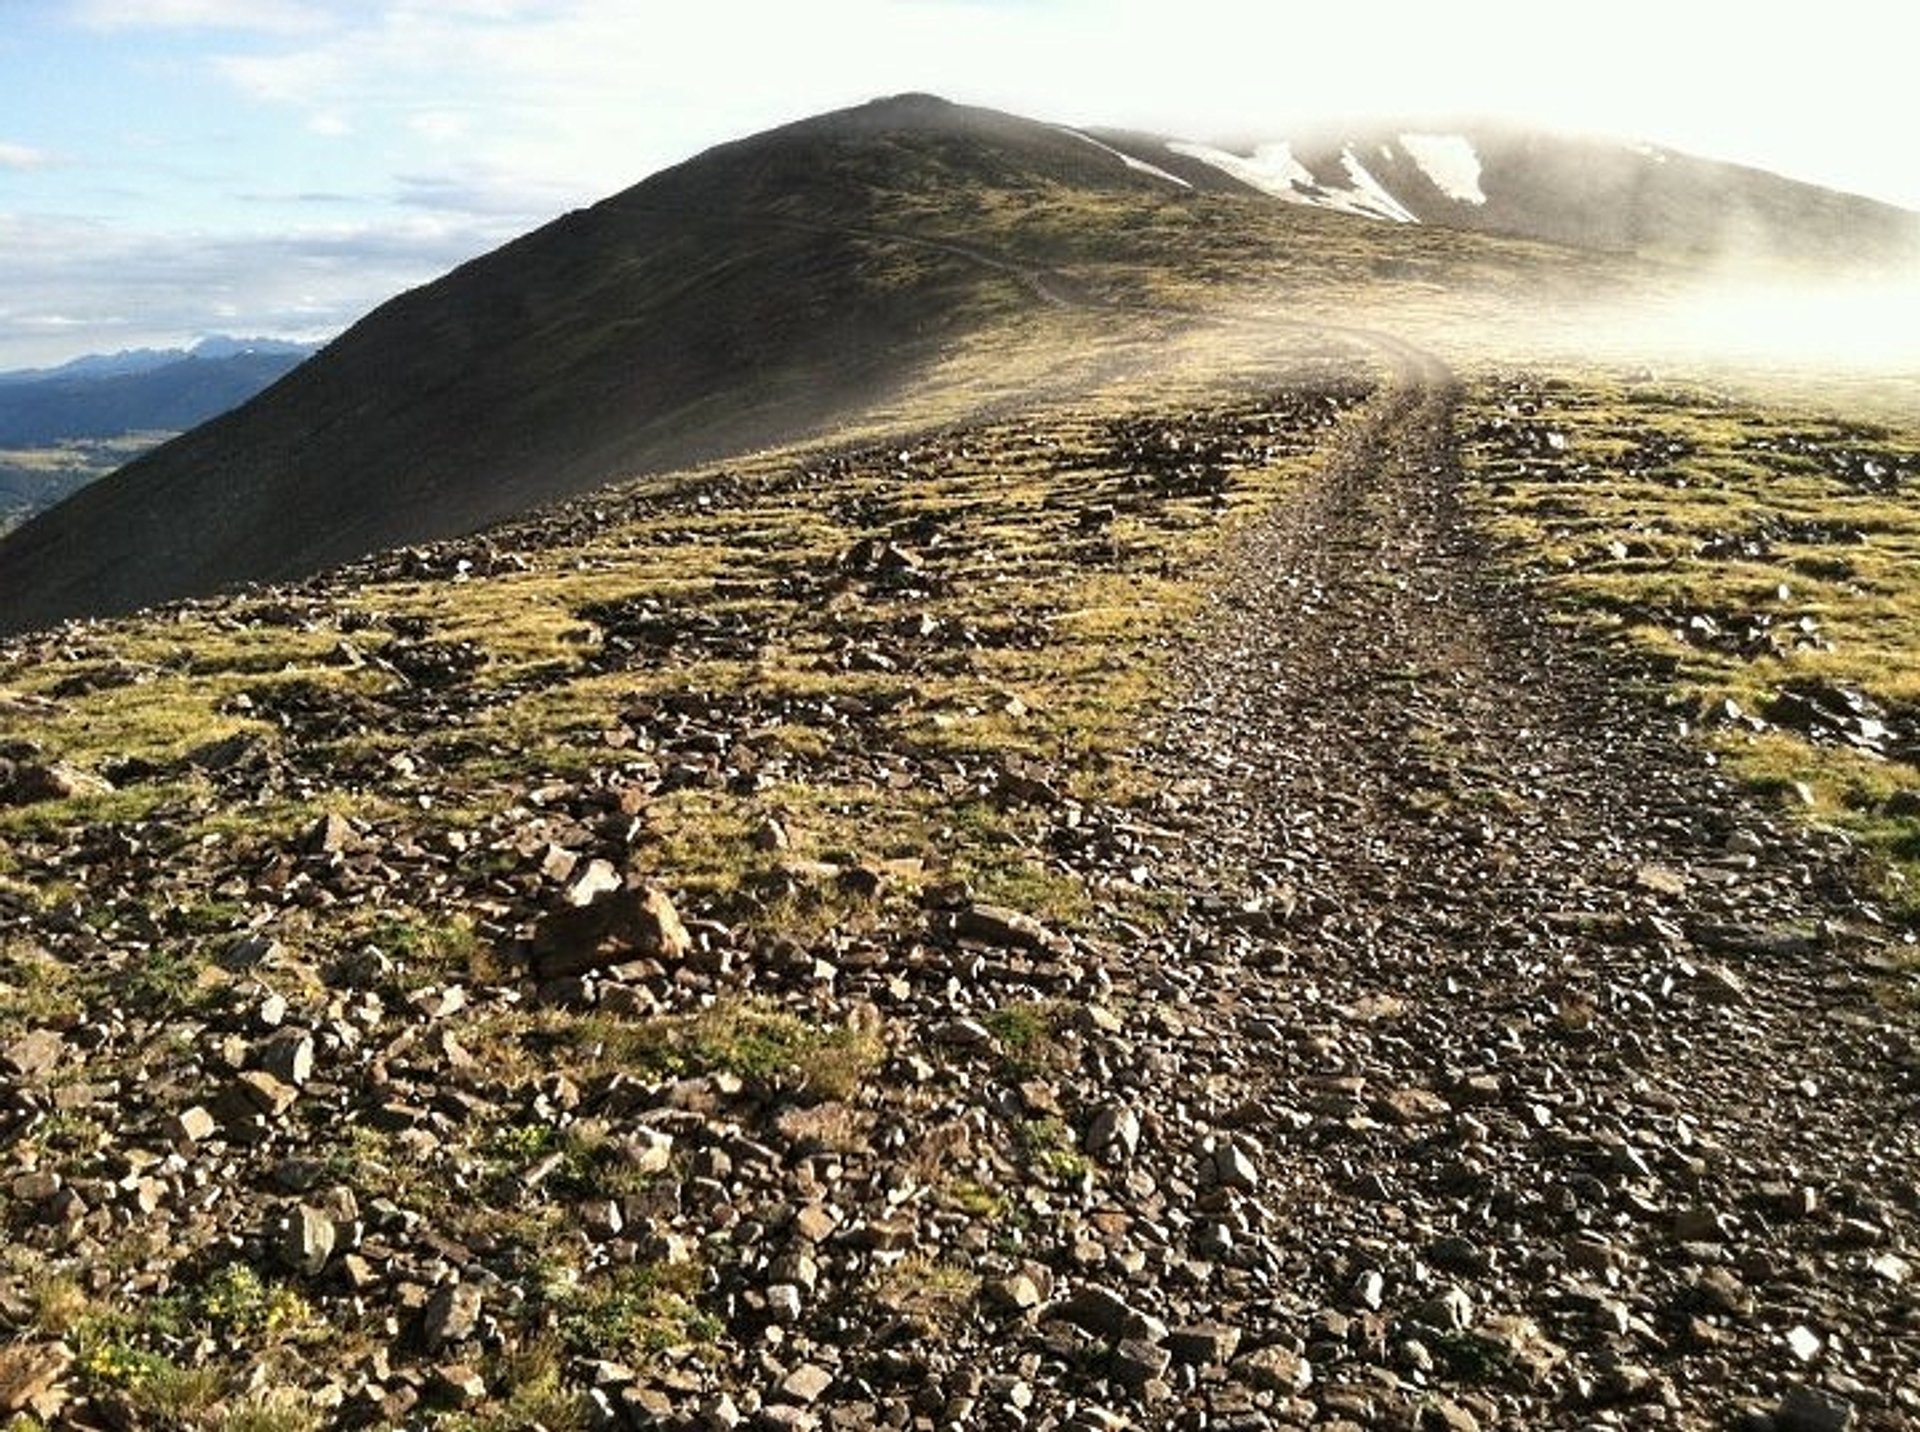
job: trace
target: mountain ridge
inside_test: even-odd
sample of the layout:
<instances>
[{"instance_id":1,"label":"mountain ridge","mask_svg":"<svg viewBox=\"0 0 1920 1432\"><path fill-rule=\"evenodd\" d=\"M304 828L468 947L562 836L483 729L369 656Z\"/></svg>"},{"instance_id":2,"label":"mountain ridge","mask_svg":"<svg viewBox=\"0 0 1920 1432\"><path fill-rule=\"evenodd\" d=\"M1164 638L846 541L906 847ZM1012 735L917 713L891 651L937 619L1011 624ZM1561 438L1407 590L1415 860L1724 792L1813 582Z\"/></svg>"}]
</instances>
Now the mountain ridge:
<instances>
[{"instance_id":1,"label":"mountain ridge","mask_svg":"<svg viewBox=\"0 0 1920 1432\"><path fill-rule=\"evenodd\" d=\"M1175 164L1178 179L1193 183L1198 164L1275 198L1393 222L1441 223L1475 230L1679 260L1866 268L1920 262L1920 212L1746 165L1699 156L1650 142L1532 129L1492 120L1404 118L1205 143L1126 130L1092 129L1089 134L1142 164ZM1451 185L1444 171L1449 157L1458 157L1469 176L1464 186ZM1431 155L1421 155L1419 141L1438 141Z\"/></svg>"},{"instance_id":2,"label":"mountain ridge","mask_svg":"<svg viewBox=\"0 0 1920 1432\"><path fill-rule=\"evenodd\" d=\"M109 353L87 353L54 365L0 370L0 386L63 379L108 378L142 372L190 359L222 359L252 354L271 354L305 358L322 346L321 342L266 338L246 338L213 333L183 347L122 349Z\"/></svg>"},{"instance_id":3,"label":"mountain ridge","mask_svg":"<svg viewBox=\"0 0 1920 1432\"><path fill-rule=\"evenodd\" d=\"M0 629L16 630L79 615L117 612L238 582L291 579L374 550L471 530L625 475L829 430L936 372L958 344L1063 295L1185 285L1207 264L1241 286L1283 261L1302 295L1318 292L1316 273L1376 289L1478 274L1473 284L1560 283L1592 266L1584 248L1526 248L1549 234L1510 235L1537 203L1493 204L1495 225L1407 225L1421 233L1387 234L1327 211L1326 156L1308 187L1287 198L1165 144L1143 159L1137 141L907 94L820 116L716 147L585 209L577 210L378 308L261 397L166 445L38 518L0 543ZM1626 235L1658 238L1698 210L1675 202ZM1610 242L1602 263L1673 245ZM1064 278L1035 285L1040 267Z\"/></svg>"}]
</instances>

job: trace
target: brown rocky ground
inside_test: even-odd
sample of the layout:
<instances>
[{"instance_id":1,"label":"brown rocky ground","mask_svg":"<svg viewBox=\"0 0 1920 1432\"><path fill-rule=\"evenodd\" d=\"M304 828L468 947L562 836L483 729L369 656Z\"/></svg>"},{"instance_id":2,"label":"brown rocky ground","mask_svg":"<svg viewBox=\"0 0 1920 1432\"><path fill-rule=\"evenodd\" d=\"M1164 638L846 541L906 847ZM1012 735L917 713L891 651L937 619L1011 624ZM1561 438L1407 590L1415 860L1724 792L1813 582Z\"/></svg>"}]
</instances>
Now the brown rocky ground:
<instances>
[{"instance_id":1,"label":"brown rocky ground","mask_svg":"<svg viewBox=\"0 0 1920 1432\"><path fill-rule=\"evenodd\" d=\"M1230 398L1001 421L828 460L780 458L583 502L475 543L409 551L303 587L176 610L177 658L161 623L90 626L13 644L7 662L14 760L0 1113L8 1249L0 1269L0 1408L56 1426L658 1426L691 1428L1904 1427L1920 1417L1920 1176L1912 1118L1920 1074L1899 934L1863 895L1853 850L1740 793L1708 764L1646 674L1561 632L1462 512L1449 376L1420 352L1375 339L1391 371L1375 388L1338 363ZM159 730L161 701L228 724L78 770L86 712ZM1168 583L1211 551L1204 613Z\"/></svg>"}]
</instances>

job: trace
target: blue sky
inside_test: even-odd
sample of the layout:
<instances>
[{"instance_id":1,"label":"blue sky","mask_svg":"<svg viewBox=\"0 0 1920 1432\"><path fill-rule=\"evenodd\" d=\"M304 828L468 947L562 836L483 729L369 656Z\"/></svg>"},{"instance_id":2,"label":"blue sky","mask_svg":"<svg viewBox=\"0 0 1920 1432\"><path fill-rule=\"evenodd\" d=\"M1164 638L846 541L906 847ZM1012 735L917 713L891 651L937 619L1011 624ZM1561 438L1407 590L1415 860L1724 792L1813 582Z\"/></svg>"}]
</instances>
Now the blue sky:
<instances>
[{"instance_id":1,"label":"blue sky","mask_svg":"<svg viewBox=\"0 0 1920 1432\"><path fill-rule=\"evenodd\" d=\"M599 0L0 0L0 369L56 362L82 352L187 341L206 332L327 336L390 295L711 144L815 111L912 88L1074 123L1134 124L1203 137L1270 132L1325 115L1479 113L1650 139L1920 206L1920 104L1909 71L1920 29L1905 5L1836 0L1818 7L1615 0L1606 6L1472 0L1213 3L1208 0L713 0L695 5Z\"/></svg>"}]
</instances>

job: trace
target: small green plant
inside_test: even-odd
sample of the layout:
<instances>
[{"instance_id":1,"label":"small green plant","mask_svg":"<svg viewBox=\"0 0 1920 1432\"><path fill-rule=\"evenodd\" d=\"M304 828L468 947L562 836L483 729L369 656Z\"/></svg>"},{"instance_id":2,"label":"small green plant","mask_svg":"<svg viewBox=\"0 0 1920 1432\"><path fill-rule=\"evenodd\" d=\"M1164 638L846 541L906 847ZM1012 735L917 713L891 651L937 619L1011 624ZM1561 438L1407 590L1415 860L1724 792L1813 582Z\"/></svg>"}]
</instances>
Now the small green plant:
<instances>
[{"instance_id":1,"label":"small green plant","mask_svg":"<svg viewBox=\"0 0 1920 1432\"><path fill-rule=\"evenodd\" d=\"M1081 1151L1071 1130L1060 1120L1051 1117L1021 1122L1015 1126L1016 1140L1032 1168L1056 1183L1069 1184L1080 1182L1091 1175L1093 1165Z\"/></svg>"},{"instance_id":2,"label":"small green plant","mask_svg":"<svg viewBox=\"0 0 1920 1432\"><path fill-rule=\"evenodd\" d=\"M940 1327L951 1328L966 1319L980 1288L980 1277L967 1268L916 1252L873 1274L873 1295L876 1301L893 1312L921 1317Z\"/></svg>"},{"instance_id":3,"label":"small green plant","mask_svg":"<svg viewBox=\"0 0 1920 1432\"><path fill-rule=\"evenodd\" d=\"M213 935L234 929L244 923L247 909L234 901L208 899L168 907L161 914L161 924L172 933L187 935Z\"/></svg>"},{"instance_id":4,"label":"small green plant","mask_svg":"<svg viewBox=\"0 0 1920 1432\"><path fill-rule=\"evenodd\" d=\"M1453 1376L1467 1382L1484 1383L1518 1380L1524 1385L1525 1379L1521 1371L1521 1362L1510 1347L1494 1338L1471 1331L1457 1331L1438 1334L1430 1339L1433 1351Z\"/></svg>"},{"instance_id":5,"label":"small green plant","mask_svg":"<svg viewBox=\"0 0 1920 1432\"><path fill-rule=\"evenodd\" d=\"M536 1044L561 1044L586 1057L590 1069L672 1075L723 1072L817 1101L844 1100L857 1090L863 1077L878 1063L885 1049L877 1029L862 1024L826 1025L813 1023L765 999L728 1001L690 1015L631 1020L607 1016L571 1017L530 1034Z\"/></svg>"},{"instance_id":6,"label":"small green plant","mask_svg":"<svg viewBox=\"0 0 1920 1432\"><path fill-rule=\"evenodd\" d=\"M934 1197L941 1206L966 1215L980 1222L998 1223L1008 1215L1010 1208L1007 1198L973 1179L956 1178L935 1186Z\"/></svg>"},{"instance_id":7,"label":"small green plant","mask_svg":"<svg viewBox=\"0 0 1920 1432\"><path fill-rule=\"evenodd\" d=\"M518 1166L542 1156L554 1146L559 1133L553 1125L539 1123L498 1125L490 1131L485 1139L485 1153L490 1158L511 1166Z\"/></svg>"},{"instance_id":8,"label":"small green plant","mask_svg":"<svg viewBox=\"0 0 1920 1432\"><path fill-rule=\"evenodd\" d=\"M877 1034L849 1026L818 1026L771 1005L750 1002L717 1008L696 1019L690 1032L690 1047L696 1061L773 1085L790 1086L818 1100L845 1100L856 1091L863 1076L878 1062L881 1050Z\"/></svg>"},{"instance_id":9,"label":"small green plant","mask_svg":"<svg viewBox=\"0 0 1920 1432\"><path fill-rule=\"evenodd\" d=\"M206 1422L212 1432L312 1432L323 1424L320 1413L298 1394L281 1391L255 1394L238 1403L216 1411Z\"/></svg>"},{"instance_id":10,"label":"small green plant","mask_svg":"<svg viewBox=\"0 0 1920 1432\"><path fill-rule=\"evenodd\" d=\"M51 1115L30 1137L43 1149L69 1155L82 1160L99 1153L110 1145L113 1136L100 1120L81 1112L60 1111Z\"/></svg>"},{"instance_id":11,"label":"small green plant","mask_svg":"<svg viewBox=\"0 0 1920 1432\"><path fill-rule=\"evenodd\" d=\"M83 1014L86 1004L72 971L34 944L11 938L0 945L0 1037L23 1030L30 1025L48 1023Z\"/></svg>"},{"instance_id":12,"label":"small green plant","mask_svg":"<svg viewBox=\"0 0 1920 1432\"><path fill-rule=\"evenodd\" d=\"M490 1368L489 1384L499 1390L502 1400L497 1407L450 1419L443 1426L481 1432L516 1432L537 1426L551 1432L583 1432L591 1423L591 1407L584 1395L563 1387L565 1347L554 1335L542 1335L496 1354Z\"/></svg>"},{"instance_id":13,"label":"small green plant","mask_svg":"<svg viewBox=\"0 0 1920 1432\"><path fill-rule=\"evenodd\" d=\"M153 1359L146 1372L128 1385L129 1399L133 1406L161 1427L191 1427L203 1424L206 1416L220 1401L225 1390L225 1379L217 1369L205 1366L183 1367L163 1357Z\"/></svg>"},{"instance_id":14,"label":"small green plant","mask_svg":"<svg viewBox=\"0 0 1920 1432\"><path fill-rule=\"evenodd\" d=\"M75 1329L87 1315L92 1306L92 1301L77 1281L66 1275L44 1274L31 1280L27 1288L27 1298L34 1328L44 1334L56 1337L64 1336Z\"/></svg>"},{"instance_id":15,"label":"small green plant","mask_svg":"<svg viewBox=\"0 0 1920 1432\"><path fill-rule=\"evenodd\" d=\"M478 978L495 972L491 958L465 918L435 919L424 916L382 916L353 941L355 945L372 945L395 962L395 984L404 990L452 979Z\"/></svg>"},{"instance_id":16,"label":"small green plant","mask_svg":"<svg viewBox=\"0 0 1920 1432\"><path fill-rule=\"evenodd\" d=\"M265 1280L249 1265L237 1262L226 1264L210 1275L191 1298L192 1309L219 1337L296 1337L314 1328L315 1314L304 1298L286 1285Z\"/></svg>"},{"instance_id":17,"label":"small green plant","mask_svg":"<svg viewBox=\"0 0 1920 1432\"><path fill-rule=\"evenodd\" d=\"M703 1270L697 1262L676 1265L654 1264L616 1270L605 1278L576 1285L562 1307L559 1323L562 1339L581 1356L646 1358L674 1349L711 1342L720 1335L720 1323L697 1308L691 1299L702 1283Z\"/></svg>"},{"instance_id":18,"label":"small green plant","mask_svg":"<svg viewBox=\"0 0 1920 1432\"><path fill-rule=\"evenodd\" d=\"M129 1342L125 1333L110 1323L84 1324L75 1330L76 1357L75 1365L86 1385L98 1389L136 1390L177 1370L166 1357Z\"/></svg>"},{"instance_id":19,"label":"small green plant","mask_svg":"<svg viewBox=\"0 0 1920 1432\"><path fill-rule=\"evenodd\" d=\"M135 957L120 977L121 996L131 1006L148 1014L178 1012L193 1007L207 992L202 980L210 964L197 947L161 947Z\"/></svg>"},{"instance_id":20,"label":"small green plant","mask_svg":"<svg viewBox=\"0 0 1920 1432\"><path fill-rule=\"evenodd\" d=\"M1049 1001L1021 1001L1002 1006L986 1015L982 1022L995 1039L1001 1058L1012 1072L1023 1075L1061 1068L1068 1062L1068 1052L1058 1036L1064 1022L1064 1011L1057 1003Z\"/></svg>"}]
</instances>

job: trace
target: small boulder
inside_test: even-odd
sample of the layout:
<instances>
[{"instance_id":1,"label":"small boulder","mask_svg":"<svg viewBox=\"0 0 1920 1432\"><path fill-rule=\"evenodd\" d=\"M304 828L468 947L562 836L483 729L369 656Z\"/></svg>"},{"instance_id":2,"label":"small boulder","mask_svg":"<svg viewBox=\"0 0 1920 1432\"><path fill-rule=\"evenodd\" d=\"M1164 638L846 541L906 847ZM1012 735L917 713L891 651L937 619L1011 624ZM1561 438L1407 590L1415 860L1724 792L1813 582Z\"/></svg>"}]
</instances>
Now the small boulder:
<instances>
[{"instance_id":1,"label":"small boulder","mask_svg":"<svg viewBox=\"0 0 1920 1432\"><path fill-rule=\"evenodd\" d=\"M1305 1391L1313 1382L1312 1366L1304 1356L1280 1345L1269 1345L1244 1354L1231 1365L1236 1373L1256 1389L1291 1394Z\"/></svg>"},{"instance_id":2,"label":"small boulder","mask_svg":"<svg viewBox=\"0 0 1920 1432\"><path fill-rule=\"evenodd\" d=\"M63 762L42 763L34 762L16 766L0 797L12 805L27 805L111 793L115 788L109 780Z\"/></svg>"},{"instance_id":3,"label":"small boulder","mask_svg":"<svg viewBox=\"0 0 1920 1432\"><path fill-rule=\"evenodd\" d=\"M535 974L542 979L557 979L644 958L676 964L687 956L693 942L668 896L656 887L630 882L620 889L594 897L587 905L567 905L548 914L534 931L532 958Z\"/></svg>"},{"instance_id":4,"label":"small boulder","mask_svg":"<svg viewBox=\"0 0 1920 1432\"><path fill-rule=\"evenodd\" d=\"M52 1072L64 1057L66 1049L65 1041L57 1032L38 1028L23 1035L0 1049L0 1067L24 1079L37 1080Z\"/></svg>"},{"instance_id":5,"label":"small boulder","mask_svg":"<svg viewBox=\"0 0 1920 1432\"><path fill-rule=\"evenodd\" d=\"M272 1232L273 1246L278 1260L291 1271L311 1277L322 1272L334 1250L336 1239L335 1223L323 1210L302 1203L278 1221Z\"/></svg>"},{"instance_id":6,"label":"small boulder","mask_svg":"<svg viewBox=\"0 0 1920 1432\"><path fill-rule=\"evenodd\" d=\"M343 853L352 845L356 838L352 825L346 818L331 812L318 819L307 831L302 842L303 852L309 856L323 859Z\"/></svg>"},{"instance_id":7,"label":"small boulder","mask_svg":"<svg viewBox=\"0 0 1920 1432\"><path fill-rule=\"evenodd\" d=\"M1117 1292L1100 1285L1088 1284L1079 1288L1058 1306L1054 1315L1109 1342L1136 1341L1154 1343L1165 1342L1169 1330L1160 1319L1131 1304Z\"/></svg>"},{"instance_id":8,"label":"small boulder","mask_svg":"<svg viewBox=\"0 0 1920 1432\"><path fill-rule=\"evenodd\" d=\"M1084 1138L1084 1149L1092 1156L1116 1163L1131 1160L1137 1152L1141 1137L1141 1122L1136 1112L1130 1106L1115 1103L1103 1106L1095 1115Z\"/></svg>"},{"instance_id":9,"label":"small boulder","mask_svg":"<svg viewBox=\"0 0 1920 1432\"><path fill-rule=\"evenodd\" d=\"M441 1287L428 1302L422 1316L422 1341L429 1352L435 1352L444 1347L462 1342L473 1336L477 1329L483 1305L482 1289L475 1283L451 1283Z\"/></svg>"},{"instance_id":10,"label":"small boulder","mask_svg":"<svg viewBox=\"0 0 1920 1432\"><path fill-rule=\"evenodd\" d=\"M316 1045L311 1035L299 1029L283 1029L255 1050L253 1064L285 1085L297 1088L304 1086L312 1077Z\"/></svg>"},{"instance_id":11,"label":"small boulder","mask_svg":"<svg viewBox=\"0 0 1920 1432\"><path fill-rule=\"evenodd\" d=\"M1022 949L1038 953L1059 956L1071 955L1071 942L1027 914L1007 907L975 902L952 916L954 934L959 938L1001 948Z\"/></svg>"},{"instance_id":12,"label":"small boulder","mask_svg":"<svg viewBox=\"0 0 1920 1432\"><path fill-rule=\"evenodd\" d=\"M55 1418L67 1399L57 1390L72 1361L71 1355L61 1342L16 1343L0 1349L0 1414L9 1415L33 1413L50 1418Z\"/></svg>"},{"instance_id":13,"label":"small boulder","mask_svg":"<svg viewBox=\"0 0 1920 1432\"><path fill-rule=\"evenodd\" d=\"M1853 1407L1843 1399L1801 1384L1788 1389L1772 1416L1777 1432L1846 1432L1853 1422Z\"/></svg>"},{"instance_id":14,"label":"small boulder","mask_svg":"<svg viewBox=\"0 0 1920 1432\"><path fill-rule=\"evenodd\" d=\"M1241 1333L1237 1327L1219 1324L1199 1324L1174 1329L1170 1334L1169 1347L1174 1357L1183 1363L1198 1366L1218 1366L1231 1362L1240 1345Z\"/></svg>"}]
</instances>

